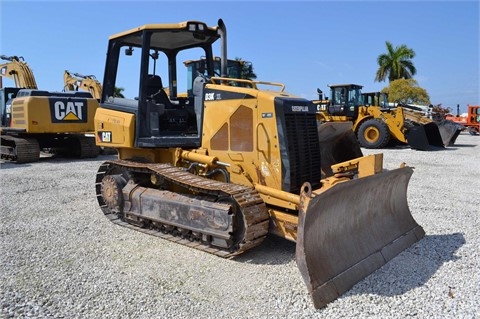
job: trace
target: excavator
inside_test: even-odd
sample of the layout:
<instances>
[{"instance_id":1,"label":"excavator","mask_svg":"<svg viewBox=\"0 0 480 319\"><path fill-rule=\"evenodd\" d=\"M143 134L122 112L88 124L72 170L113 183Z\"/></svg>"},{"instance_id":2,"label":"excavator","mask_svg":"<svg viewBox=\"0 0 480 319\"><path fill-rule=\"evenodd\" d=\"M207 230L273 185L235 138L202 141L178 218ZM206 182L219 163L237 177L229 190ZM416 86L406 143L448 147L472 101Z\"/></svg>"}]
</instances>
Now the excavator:
<instances>
[{"instance_id":1,"label":"excavator","mask_svg":"<svg viewBox=\"0 0 480 319\"><path fill-rule=\"evenodd\" d=\"M98 146L116 147L119 158L102 162L98 169L95 181L96 198L105 217L115 224L139 231L225 258L232 258L260 245L268 235L275 235L296 243L296 263L316 308L325 306L424 236L424 230L414 219L408 207L407 188L413 169L403 163L391 170L383 169L383 154L358 155L358 143L342 134L352 128L341 123L326 123L321 131L317 126L316 107L311 101L286 92L282 83L231 78L227 76L227 29L221 18L214 27L198 21L162 24L147 24L109 36L106 62L100 106L95 113L95 132ZM199 49L206 62L206 73L199 72L186 94L178 94L177 75L187 54L198 57ZM214 71L214 48L220 43L221 71L219 77ZM115 97L115 86L125 87L125 98ZM329 162L328 170L324 170L324 161ZM139 72L132 72L134 64Z\"/></svg>"},{"instance_id":2,"label":"excavator","mask_svg":"<svg viewBox=\"0 0 480 319\"><path fill-rule=\"evenodd\" d=\"M15 87L20 88L33 89L37 89L37 86L35 78L31 69L25 61L23 57L15 56L11 56L1 55L0 59L5 60L10 62L6 63L0 64L0 77L7 77L14 80L15 84Z\"/></svg>"},{"instance_id":3,"label":"excavator","mask_svg":"<svg viewBox=\"0 0 480 319\"><path fill-rule=\"evenodd\" d=\"M91 93L93 97L99 101L101 96L102 88L101 84L94 75L84 75L77 73L72 73L66 69L64 72L64 90L62 91L71 92L77 91L80 89ZM104 155L112 155L117 154L116 150L112 148L100 147L99 154ZM90 133L85 136L94 137L94 135Z\"/></svg>"},{"instance_id":4,"label":"excavator","mask_svg":"<svg viewBox=\"0 0 480 319\"><path fill-rule=\"evenodd\" d=\"M99 149L96 145L95 136L88 136L84 133L93 132L94 128L93 123L95 111L99 104L88 92L51 92L38 89L32 70L22 57L1 55L0 58L9 62L0 65L0 75L15 81L15 87L0 87L0 135L1 141L0 154L2 159L18 163L26 163L38 161L40 157L40 151L43 150L61 155L82 158L96 157L99 153Z\"/></svg>"},{"instance_id":5,"label":"excavator","mask_svg":"<svg viewBox=\"0 0 480 319\"><path fill-rule=\"evenodd\" d=\"M455 128L445 127L440 127L434 121L419 113L402 106L390 107L385 94L379 92L361 93L362 86L355 84L335 84L330 86L331 99L326 98L321 90L317 89L320 98L312 102L317 105L318 117L319 122L343 122L348 121L352 122L354 131L362 147L375 149L386 147L390 141L394 141L409 145L412 149L423 150L428 150L434 147L443 147L452 144L458 134Z\"/></svg>"},{"instance_id":6,"label":"excavator","mask_svg":"<svg viewBox=\"0 0 480 319\"><path fill-rule=\"evenodd\" d=\"M94 98L99 100L101 96L102 86L100 82L96 78L94 75L84 75L77 73L72 73L65 69L64 74L64 91L77 91L80 89L91 93Z\"/></svg>"}]
</instances>

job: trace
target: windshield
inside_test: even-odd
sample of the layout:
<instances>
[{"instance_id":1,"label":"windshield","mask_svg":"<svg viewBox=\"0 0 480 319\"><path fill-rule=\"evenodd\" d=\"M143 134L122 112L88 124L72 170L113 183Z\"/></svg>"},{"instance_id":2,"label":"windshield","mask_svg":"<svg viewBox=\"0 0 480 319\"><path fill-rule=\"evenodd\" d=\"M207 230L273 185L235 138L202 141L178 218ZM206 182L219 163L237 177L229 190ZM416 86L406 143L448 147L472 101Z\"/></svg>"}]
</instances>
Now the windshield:
<instances>
[{"instance_id":1,"label":"windshield","mask_svg":"<svg viewBox=\"0 0 480 319\"><path fill-rule=\"evenodd\" d=\"M364 102L361 90L361 87L347 87L341 86L343 87L332 87L332 96L333 102L332 100L333 105L340 105L357 106L364 105Z\"/></svg>"},{"instance_id":2,"label":"windshield","mask_svg":"<svg viewBox=\"0 0 480 319\"><path fill-rule=\"evenodd\" d=\"M363 97L360 88L350 88L348 92L348 105L351 106L357 106L364 105Z\"/></svg>"}]
</instances>

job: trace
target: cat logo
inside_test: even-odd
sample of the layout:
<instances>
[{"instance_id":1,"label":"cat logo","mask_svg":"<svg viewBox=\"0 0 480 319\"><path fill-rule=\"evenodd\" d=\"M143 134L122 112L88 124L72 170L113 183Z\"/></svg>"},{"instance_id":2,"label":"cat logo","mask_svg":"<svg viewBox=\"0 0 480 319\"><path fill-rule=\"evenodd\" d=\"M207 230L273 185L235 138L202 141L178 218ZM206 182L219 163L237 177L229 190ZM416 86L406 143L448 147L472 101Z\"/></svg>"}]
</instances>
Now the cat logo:
<instances>
[{"instance_id":1,"label":"cat logo","mask_svg":"<svg viewBox=\"0 0 480 319\"><path fill-rule=\"evenodd\" d=\"M87 108L86 101L81 99L63 98L59 98L57 99L51 99L50 102L52 121L54 123L60 123L64 122L73 123L71 122L80 123L87 123Z\"/></svg>"},{"instance_id":2,"label":"cat logo","mask_svg":"<svg viewBox=\"0 0 480 319\"><path fill-rule=\"evenodd\" d=\"M111 143L112 141L112 132L110 131L99 131L98 134L98 139L100 142L107 143Z\"/></svg>"}]
</instances>

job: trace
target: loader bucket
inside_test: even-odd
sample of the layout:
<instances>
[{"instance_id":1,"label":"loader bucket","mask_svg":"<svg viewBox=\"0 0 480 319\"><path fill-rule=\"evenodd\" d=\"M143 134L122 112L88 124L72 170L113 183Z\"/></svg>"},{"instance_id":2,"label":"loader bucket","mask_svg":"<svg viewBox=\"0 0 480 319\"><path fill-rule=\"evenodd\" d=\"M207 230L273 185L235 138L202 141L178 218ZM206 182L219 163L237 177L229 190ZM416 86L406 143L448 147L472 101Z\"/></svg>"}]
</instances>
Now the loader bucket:
<instances>
[{"instance_id":1,"label":"loader bucket","mask_svg":"<svg viewBox=\"0 0 480 319\"><path fill-rule=\"evenodd\" d=\"M435 122L431 122L431 123L426 124L423 126L428 140L429 144L433 146L442 147L446 146L443 141L442 138L439 128L439 127Z\"/></svg>"},{"instance_id":2,"label":"loader bucket","mask_svg":"<svg viewBox=\"0 0 480 319\"><path fill-rule=\"evenodd\" d=\"M318 133L320 145L322 179L334 175L331 169L331 165L350 160L363 156L360 146L352 129L352 122L326 122L324 123L318 124Z\"/></svg>"},{"instance_id":3,"label":"loader bucket","mask_svg":"<svg viewBox=\"0 0 480 319\"><path fill-rule=\"evenodd\" d=\"M461 129L458 124L457 124L453 122L445 121L443 122L438 124L439 133L440 133L442 139L443 145L447 146L452 145L455 143L456 139L460 133Z\"/></svg>"},{"instance_id":4,"label":"loader bucket","mask_svg":"<svg viewBox=\"0 0 480 319\"><path fill-rule=\"evenodd\" d=\"M412 149L424 150L428 150L432 146L440 147L444 147L443 141L437 124L433 122L423 125L417 125L410 128L408 130L406 137L408 143Z\"/></svg>"},{"instance_id":5,"label":"loader bucket","mask_svg":"<svg viewBox=\"0 0 480 319\"><path fill-rule=\"evenodd\" d=\"M323 307L347 291L355 284L376 270L424 236L424 231L413 218L407 205L407 186L413 170L409 166L337 184L318 195L314 195L308 182L303 185L300 200L298 234L296 246L296 262L313 300L315 308Z\"/></svg>"}]
</instances>

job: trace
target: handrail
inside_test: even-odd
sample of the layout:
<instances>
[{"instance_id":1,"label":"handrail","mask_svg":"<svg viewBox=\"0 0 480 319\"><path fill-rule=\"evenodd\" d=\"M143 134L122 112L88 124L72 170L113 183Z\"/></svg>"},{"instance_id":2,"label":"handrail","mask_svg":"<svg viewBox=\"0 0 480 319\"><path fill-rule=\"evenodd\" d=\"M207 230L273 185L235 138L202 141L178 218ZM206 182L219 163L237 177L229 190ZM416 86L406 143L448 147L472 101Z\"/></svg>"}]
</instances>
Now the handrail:
<instances>
[{"instance_id":1,"label":"handrail","mask_svg":"<svg viewBox=\"0 0 480 319\"><path fill-rule=\"evenodd\" d=\"M225 84L229 82L247 83L250 87L258 90L258 84L264 85L268 85L281 87L281 88L280 92L284 92L285 88L285 85L281 83L274 82L260 81L255 81L246 79L242 79L223 77L211 77L210 79L213 84Z\"/></svg>"}]
</instances>

